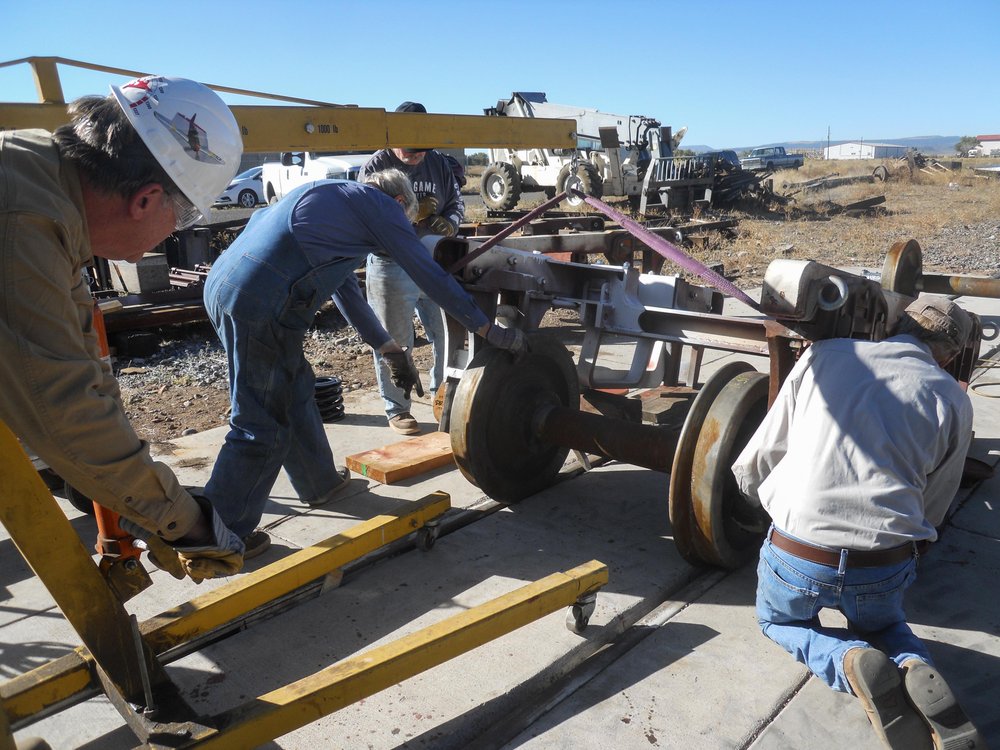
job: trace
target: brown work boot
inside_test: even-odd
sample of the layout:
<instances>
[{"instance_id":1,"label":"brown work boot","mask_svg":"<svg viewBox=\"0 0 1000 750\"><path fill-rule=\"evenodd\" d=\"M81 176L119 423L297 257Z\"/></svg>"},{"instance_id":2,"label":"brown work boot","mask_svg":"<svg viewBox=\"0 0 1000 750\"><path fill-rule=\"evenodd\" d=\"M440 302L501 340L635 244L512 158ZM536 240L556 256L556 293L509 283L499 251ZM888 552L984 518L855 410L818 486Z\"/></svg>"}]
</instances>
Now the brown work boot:
<instances>
[{"instance_id":1,"label":"brown work boot","mask_svg":"<svg viewBox=\"0 0 1000 750\"><path fill-rule=\"evenodd\" d=\"M244 556L245 561L256 557L260 555L270 547L271 541L270 536L262 530L257 529L242 539L245 547Z\"/></svg>"},{"instance_id":2,"label":"brown work boot","mask_svg":"<svg viewBox=\"0 0 1000 750\"><path fill-rule=\"evenodd\" d=\"M979 732L965 714L947 683L936 669L923 661L912 659L904 663L903 667L905 692L911 703L929 726L935 750L985 750L985 743Z\"/></svg>"},{"instance_id":3,"label":"brown work boot","mask_svg":"<svg viewBox=\"0 0 1000 750\"><path fill-rule=\"evenodd\" d=\"M864 708L873 727L885 746L894 750L932 750L932 741L926 725L907 700L897 666L880 650L869 648L851 648L844 657L844 668L848 682Z\"/></svg>"},{"instance_id":4,"label":"brown work boot","mask_svg":"<svg viewBox=\"0 0 1000 750\"><path fill-rule=\"evenodd\" d=\"M395 432L405 435L416 435L421 433L421 429L413 416L408 412L404 412L388 418L388 424Z\"/></svg>"}]
</instances>

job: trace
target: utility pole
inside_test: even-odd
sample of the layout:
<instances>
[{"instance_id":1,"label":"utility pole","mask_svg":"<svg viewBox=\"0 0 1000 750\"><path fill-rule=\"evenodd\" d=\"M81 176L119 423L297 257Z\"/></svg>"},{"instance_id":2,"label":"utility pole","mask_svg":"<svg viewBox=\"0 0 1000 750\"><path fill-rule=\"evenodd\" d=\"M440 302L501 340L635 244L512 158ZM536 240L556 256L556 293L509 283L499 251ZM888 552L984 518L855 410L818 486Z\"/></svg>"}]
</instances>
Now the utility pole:
<instances>
[{"instance_id":1,"label":"utility pole","mask_svg":"<svg viewBox=\"0 0 1000 750\"><path fill-rule=\"evenodd\" d=\"M831 157L830 146L830 127L828 124L827 145L826 157L828 161Z\"/></svg>"}]
</instances>

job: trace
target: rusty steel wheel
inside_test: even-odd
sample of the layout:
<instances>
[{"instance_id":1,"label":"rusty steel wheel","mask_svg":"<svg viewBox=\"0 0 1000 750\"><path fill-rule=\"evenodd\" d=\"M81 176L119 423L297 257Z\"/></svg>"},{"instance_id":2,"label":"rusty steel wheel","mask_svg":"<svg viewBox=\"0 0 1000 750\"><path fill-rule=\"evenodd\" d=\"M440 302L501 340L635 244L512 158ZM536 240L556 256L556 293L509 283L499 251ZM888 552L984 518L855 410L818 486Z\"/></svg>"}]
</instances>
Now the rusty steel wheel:
<instances>
[{"instance_id":1,"label":"rusty steel wheel","mask_svg":"<svg viewBox=\"0 0 1000 750\"><path fill-rule=\"evenodd\" d=\"M508 352L490 347L481 350L470 363L459 382L452 405L450 421L451 444L456 462L463 475L497 501L510 504L552 485L570 449L541 442L536 435L536 419L548 406L579 407L579 384L574 362L565 347L555 339L541 334L529 334L530 351L515 361Z\"/></svg>"},{"instance_id":2,"label":"rusty steel wheel","mask_svg":"<svg viewBox=\"0 0 1000 750\"><path fill-rule=\"evenodd\" d=\"M922 251L917 241L912 239L907 241L896 242L890 249L884 261L880 283L883 289L913 297L917 296L922 274Z\"/></svg>"},{"instance_id":3,"label":"rusty steel wheel","mask_svg":"<svg viewBox=\"0 0 1000 750\"><path fill-rule=\"evenodd\" d=\"M768 376L753 370L749 363L735 362L721 368L701 389L685 422L678 444L670 481L670 515L679 552L690 563L736 568L758 551L768 524L767 516L763 511L748 504L740 493L730 467L762 420L767 408Z\"/></svg>"},{"instance_id":4,"label":"rusty steel wheel","mask_svg":"<svg viewBox=\"0 0 1000 750\"><path fill-rule=\"evenodd\" d=\"M705 459L702 463L695 462L692 479L692 504L699 548L707 547L706 562L728 568L736 568L758 552L770 520L762 509L748 503L739 491L731 466L762 421L767 409L769 379L765 374L753 372L739 375L723 388L712 405L699 438L696 453Z\"/></svg>"},{"instance_id":5,"label":"rusty steel wheel","mask_svg":"<svg viewBox=\"0 0 1000 750\"><path fill-rule=\"evenodd\" d=\"M692 526L691 487L692 473L699 432L713 402L721 390L737 375L754 370L748 362L736 361L725 365L712 375L700 389L689 410L679 436L671 470L668 501L669 515L676 546L684 559L695 564L704 562L694 545Z\"/></svg>"}]
</instances>

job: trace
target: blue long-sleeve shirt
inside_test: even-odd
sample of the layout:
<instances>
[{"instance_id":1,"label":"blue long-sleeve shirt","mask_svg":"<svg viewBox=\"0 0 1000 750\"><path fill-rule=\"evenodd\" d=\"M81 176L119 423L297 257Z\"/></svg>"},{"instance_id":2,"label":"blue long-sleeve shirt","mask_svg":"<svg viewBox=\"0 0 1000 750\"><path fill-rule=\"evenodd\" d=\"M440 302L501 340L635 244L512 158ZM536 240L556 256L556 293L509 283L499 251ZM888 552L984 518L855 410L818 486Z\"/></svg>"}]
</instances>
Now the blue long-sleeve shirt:
<instances>
[{"instance_id":1,"label":"blue long-sleeve shirt","mask_svg":"<svg viewBox=\"0 0 1000 750\"><path fill-rule=\"evenodd\" d=\"M256 212L243 232L213 265L206 293L216 295L233 315L274 317L286 325L308 326L322 303L333 294L344 315L369 345L376 349L391 340L360 293L354 271L375 247L394 259L437 304L469 330L476 331L489 321L460 284L436 263L416 235L398 202L375 187L350 181L325 180L300 186L274 205Z\"/></svg>"}]
</instances>

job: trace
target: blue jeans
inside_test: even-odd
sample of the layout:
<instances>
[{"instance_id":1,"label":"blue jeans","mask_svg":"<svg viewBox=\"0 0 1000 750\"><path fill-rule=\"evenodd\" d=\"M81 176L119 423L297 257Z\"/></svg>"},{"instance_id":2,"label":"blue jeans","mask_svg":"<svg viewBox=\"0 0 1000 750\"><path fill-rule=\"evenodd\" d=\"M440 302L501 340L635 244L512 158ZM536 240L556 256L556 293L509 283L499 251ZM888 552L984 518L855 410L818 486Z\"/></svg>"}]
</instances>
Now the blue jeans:
<instances>
[{"instance_id":1,"label":"blue jeans","mask_svg":"<svg viewBox=\"0 0 1000 750\"><path fill-rule=\"evenodd\" d=\"M283 465L295 491L304 502L317 498L341 483L315 398L315 376L303 352L303 340L321 299L327 298L340 277L352 270L346 261L342 269L329 266L313 270L307 260L289 250L281 266L267 265L247 254L238 262L229 249L217 260L218 274L210 274L205 287L205 308L227 354L231 403L230 427L205 492L225 523L242 539L258 526L271 490ZM332 274L332 280L323 278L323 272Z\"/></svg>"},{"instance_id":2,"label":"blue jeans","mask_svg":"<svg viewBox=\"0 0 1000 750\"><path fill-rule=\"evenodd\" d=\"M906 623L903 602L904 591L916 578L916 557L892 565L868 568L845 568L841 570L802 559L771 545L769 534L760 552L756 606L758 622L764 634L791 654L821 680L836 691L852 693L844 673L843 658L851 648L880 648L898 665L913 657L931 664L929 652ZM848 629L822 627L817 614L824 608L838 609L848 619Z\"/></svg>"},{"instance_id":3,"label":"blue jeans","mask_svg":"<svg viewBox=\"0 0 1000 750\"><path fill-rule=\"evenodd\" d=\"M395 261L371 253L367 260L365 285L368 303L385 329L400 346L412 348L414 339L413 322L414 311L418 315L433 349L433 366L430 372L429 392L434 393L441 383L446 356L444 318L440 307L427 296ZM403 390L392 383L388 367L377 351L374 356L376 377L387 416L391 417L410 411L411 402Z\"/></svg>"}]
</instances>

